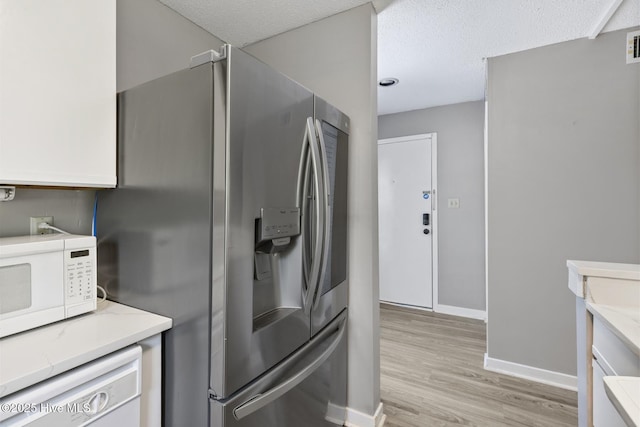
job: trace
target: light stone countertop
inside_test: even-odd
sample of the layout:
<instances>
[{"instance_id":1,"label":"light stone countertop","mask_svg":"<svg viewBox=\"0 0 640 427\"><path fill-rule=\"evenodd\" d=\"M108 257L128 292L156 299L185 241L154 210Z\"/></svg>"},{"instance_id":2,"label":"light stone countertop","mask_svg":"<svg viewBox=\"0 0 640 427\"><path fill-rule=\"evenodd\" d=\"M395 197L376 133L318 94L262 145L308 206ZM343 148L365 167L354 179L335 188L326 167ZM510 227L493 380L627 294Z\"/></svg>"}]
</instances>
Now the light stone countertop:
<instances>
[{"instance_id":1,"label":"light stone countertop","mask_svg":"<svg viewBox=\"0 0 640 427\"><path fill-rule=\"evenodd\" d=\"M629 427L640 427L640 377L610 376L605 376L604 379L605 388L607 395L622 417Z\"/></svg>"},{"instance_id":2,"label":"light stone countertop","mask_svg":"<svg viewBox=\"0 0 640 427\"><path fill-rule=\"evenodd\" d=\"M567 265L569 273L568 287L578 297L583 298L587 298L585 286L585 278L605 280L612 279L619 281L640 281L640 264L632 264L614 263L585 261L568 260Z\"/></svg>"},{"instance_id":3,"label":"light stone countertop","mask_svg":"<svg viewBox=\"0 0 640 427\"><path fill-rule=\"evenodd\" d=\"M640 313L637 308L614 306L587 302L586 304L588 311L598 318L619 338L625 343L625 345L640 358Z\"/></svg>"},{"instance_id":4,"label":"light stone countertop","mask_svg":"<svg viewBox=\"0 0 640 427\"><path fill-rule=\"evenodd\" d=\"M93 360L162 332L172 327L172 319L113 302L99 302L96 311L0 339L0 398Z\"/></svg>"},{"instance_id":5,"label":"light stone countertop","mask_svg":"<svg viewBox=\"0 0 640 427\"><path fill-rule=\"evenodd\" d=\"M640 281L640 264L634 264L612 263L602 262L568 260L567 265L568 269L575 272L581 276L600 277L607 278L633 280Z\"/></svg>"}]
</instances>

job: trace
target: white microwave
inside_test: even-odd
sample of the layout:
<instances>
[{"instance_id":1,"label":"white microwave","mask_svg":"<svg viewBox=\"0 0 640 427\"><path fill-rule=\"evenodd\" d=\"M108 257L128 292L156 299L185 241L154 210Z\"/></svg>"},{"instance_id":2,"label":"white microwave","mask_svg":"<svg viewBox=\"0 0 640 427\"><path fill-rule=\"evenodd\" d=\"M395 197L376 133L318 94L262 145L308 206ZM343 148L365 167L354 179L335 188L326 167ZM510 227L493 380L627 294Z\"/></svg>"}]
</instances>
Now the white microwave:
<instances>
[{"instance_id":1,"label":"white microwave","mask_svg":"<svg viewBox=\"0 0 640 427\"><path fill-rule=\"evenodd\" d=\"M55 234L0 238L0 338L88 312L96 309L96 284L97 280L96 251L96 240L94 236L64 235Z\"/></svg>"}]
</instances>

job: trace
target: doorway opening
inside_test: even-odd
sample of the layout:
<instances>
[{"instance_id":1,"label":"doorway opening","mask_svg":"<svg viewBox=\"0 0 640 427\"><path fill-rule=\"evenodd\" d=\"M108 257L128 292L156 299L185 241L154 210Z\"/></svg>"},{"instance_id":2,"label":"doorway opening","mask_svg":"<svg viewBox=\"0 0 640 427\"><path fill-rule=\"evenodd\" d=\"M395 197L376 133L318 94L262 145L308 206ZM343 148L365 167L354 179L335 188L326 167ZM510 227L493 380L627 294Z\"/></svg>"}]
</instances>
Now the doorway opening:
<instances>
[{"instance_id":1,"label":"doorway opening","mask_svg":"<svg viewBox=\"0 0 640 427\"><path fill-rule=\"evenodd\" d=\"M438 301L438 242L437 169L437 133L415 135L378 140L378 180L379 228L380 301L432 310L437 309Z\"/></svg>"}]
</instances>

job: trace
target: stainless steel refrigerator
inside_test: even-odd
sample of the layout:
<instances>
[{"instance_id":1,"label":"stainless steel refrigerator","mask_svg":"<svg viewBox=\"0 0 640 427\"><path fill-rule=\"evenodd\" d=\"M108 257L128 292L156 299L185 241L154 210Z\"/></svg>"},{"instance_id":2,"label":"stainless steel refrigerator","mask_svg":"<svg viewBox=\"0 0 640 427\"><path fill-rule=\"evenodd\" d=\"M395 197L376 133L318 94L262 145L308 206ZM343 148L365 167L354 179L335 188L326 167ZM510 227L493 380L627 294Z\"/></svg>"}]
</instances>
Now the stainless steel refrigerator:
<instances>
[{"instance_id":1,"label":"stainless steel refrigerator","mask_svg":"<svg viewBox=\"0 0 640 427\"><path fill-rule=\"evenodd\" d=\"M347 173L349 118L297 83L237 48L226 45L218 52L212 51L192 58L191 67L119 93L118 188L99 192L96 218L98 245L99 280L113 300L173 318L174 327L163 335L163 421L166 426L310 427L343 425L345 416L346 396L347 251Z\"/></svg>"}]
</instances>

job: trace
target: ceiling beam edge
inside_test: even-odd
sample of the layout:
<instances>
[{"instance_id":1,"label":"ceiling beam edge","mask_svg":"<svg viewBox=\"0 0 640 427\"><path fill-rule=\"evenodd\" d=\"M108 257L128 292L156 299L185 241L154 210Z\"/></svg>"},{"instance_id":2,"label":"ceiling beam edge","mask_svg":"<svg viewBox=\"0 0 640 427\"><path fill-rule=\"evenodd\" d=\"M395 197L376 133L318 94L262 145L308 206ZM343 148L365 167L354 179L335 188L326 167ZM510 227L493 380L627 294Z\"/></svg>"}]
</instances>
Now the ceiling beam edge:
<instances>
[{"instance_id":1,"label":"ceiling beam edge","mask_svg":"<svg viewBox=\"0 0 640 427\"><path fill-rule=\"evenodd\" d=\"M597 24L590 33L588 37L590 39L595 39L606 25L621 5L624 0L613 0L610 6Z\"/></svg>"}]
</instances>

